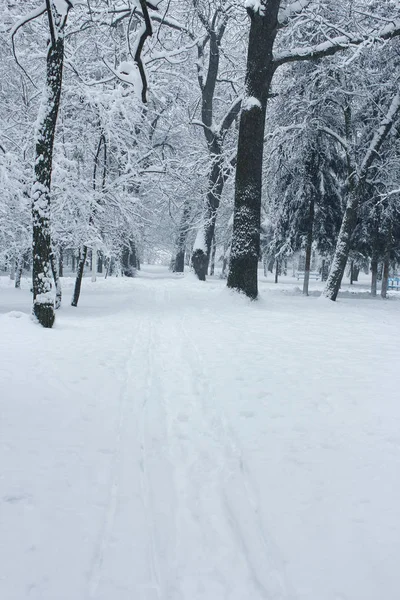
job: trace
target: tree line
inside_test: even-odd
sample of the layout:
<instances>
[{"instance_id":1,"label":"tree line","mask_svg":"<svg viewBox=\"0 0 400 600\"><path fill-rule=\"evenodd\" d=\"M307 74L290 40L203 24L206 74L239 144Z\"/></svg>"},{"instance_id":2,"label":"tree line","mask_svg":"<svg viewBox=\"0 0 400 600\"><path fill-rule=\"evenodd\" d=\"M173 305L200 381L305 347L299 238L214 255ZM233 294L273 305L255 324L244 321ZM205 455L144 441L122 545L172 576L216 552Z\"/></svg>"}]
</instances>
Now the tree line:
<instances>
[{"instance_id":1,"label":"tree line","mask_svg":"<svg viewBox=\"0 0 400 600\"><path fill-rule=\"evenodd\" d=\"M81 3L64 0L24 2L24 15L13 1L8 0L0 32L3 85L0 94L0 175L2 183L0 206L0 257L19 273L29 259L33 270L33 311L41 324L51 328L61 296L59 274L63 253L73 250L76 261L76 281L72 304L77 307L87 254L109 266L117 260L126 276L133 275L143 253L155 248L171 248L173 271L183 271L187 254L198 277L204 281L213 263L217 246L222 247L228 286L254 299L258 296L257 268L262 254L279 262L301 249L305 254L304 291L307 295L312 251L316 248L331 266L323 294L335 301L347 263L371 262L372 292L376 294L377 265L382 262L385 282L399 251L399 50L400 18L398 2L369 0L328 2L264 0L246 0L245 4L220 0L192 0L164 3L93 0ZM52 286L58 291L54 305Z\"/></svg>"}]
</instances>

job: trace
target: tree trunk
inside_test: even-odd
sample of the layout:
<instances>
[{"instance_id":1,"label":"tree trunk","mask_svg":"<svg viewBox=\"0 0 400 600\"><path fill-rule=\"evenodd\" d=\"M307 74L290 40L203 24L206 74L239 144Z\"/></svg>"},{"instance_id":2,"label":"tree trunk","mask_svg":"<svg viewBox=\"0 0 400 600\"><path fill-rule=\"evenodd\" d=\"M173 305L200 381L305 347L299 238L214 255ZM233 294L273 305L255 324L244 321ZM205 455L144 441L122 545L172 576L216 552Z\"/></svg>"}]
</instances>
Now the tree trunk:
<instances>
[{"instance_id":1,"label":"tree trunk","mask_svg":"<svg viewBox=\"0 0 400 600\"><path fill-rule=\"evenodd\" d=\"M98 274L102 274L103 272L103 254L102 252L98 252L98 259L97 272Z\"/></svg>"},{"instance_id":2,"label":"tree trunk","mask_svg":"<svg viewBox=\"0 0 400 600\"><path fill-rule=\"evenodd\" d=\"M314 217L315 211L315 201L312 193L310 200L308 227L306 245L305 268L304 278L303 285L303 295L309 296L309 282L311 266L312 249L313 237Z\"/></svg>"},{"instance_id":3,"label":"tree trunk","mask_svg":"<svg viewBox=\"0 0 400 600\"><path fill-rule=\"evenodd\" d=\"M360 271L360 267L358 265L354 265L353 263L353 280L354 282L358 282L359 273Z\"/></svg>"},{"instance_id":4,"label":"tree trunk","mask_svg":"<svg viewBox=\"0 0 400 600\"><path fill-rule=\"evenodd\" d=\"M74 291L72 299L71 306L77 307L80 295L81 287L87 255L87 246L83 246L82 252L81 252L78 264L76 279L75 284Z\"/></svg>"},{"instance_id":5,"label":"tree trunk","mask_svg":"<svg viewBox=\"0 0 400 600\"><path fill-rule=\"evenodd\" d=\"M213 162L209 178L209 190L207 195L205 211L201 227L203 231L200 237L205 245L205 249L194 246L192 258L193 269L200 280L205 281L210 259L213 235L214 237L216 219L222 193L226 177L223 167L222 145L215 135L210 151L213 158Z\"/></svg>"},{"instance_id":6,"label":"tree trunk","mask_svg":"<svg viewBox=\"0 0 400 600\"><path fill-rule=\"evenodd\" d=\"M353 285L354 279L354 261L350 261L350 285Z\"/></svg>"},{"instance_id":7,"label":"tree trunk","mask_svg":"<svg viewBox=\"0 0 400 600\"><path fill-rule=\"evenodd\" d=\"M387 297L388 283L389 274L390 260L390 254L388 251L385 255L383 266L383 272L381 288L381 297L385 299Z\"/></svg>"},{"instance_id":8,"label":"tree trunk","mask_svg":"<svg viewBox=\"0 0 400 600\"><path fill-rule=\"evenodd\" d=\"M277 31L277 20L280 0L267 0L263 5L263 11L247 8L251 20L246 75L246 96L243 101L240 120L235 185L235 200L232 245L227 285L253 299L257 298L258 292L257 276L260 242L260 226L262 171L264 140L264 133L267 98L274 71L272 56L273 45Z\"/></svg>"},{"instance_id":9,"label":"tree trunk","mask_svg":"<svg viewBox=\"0 0 400 600\"><path fill-rule=\"evenodd\" d=\"M63 277L63 263L64 259L63 252L63 247L61 246L59 246L58 265L58 273L59 277Z\"/></svg>"},{"instance_id":10,"label":"tree trunk","mask_svg":"<svg viewBox=\"0 0 400 600\"><path fill-rule=\"evenodd\" d=\"M62 296L62 292L60 279L59 274L57 267L57 260L53 251L50 258L51 262L51 265L53 277L55 285L56 292L55 301L55 309L59 309L61 306Z\"/></svg>"},{"instance_id":11,"label":"tree trunk","mask_svg":"<svg viewBox=\"0 0 400 600\"><path fill-rule=\"evenodd\" d=\"M189 222L191 210L189 199L186 199L184 204L183 211L179 226L178 234L175 245L176 249L176 253L175 258L173 262L172 269L173 272L182 273L184 272L185 255L186 243L189 227Z\"/></svg>"},{"instance_id":12,"label":"tree trunk","mask_svg":"<svg viewBox=\"0 0 400 600\"><path fill-rule=\"evenodd\" d=\"M378 262L377 257L373 254L371 262L371 296L376 297L377 293L377 286L378 266Z\"/></svg>"},{"instance_id":13,"label":"tree trunk","mask_svg":"<svg viewBox=\"0 0 400 600\"><path fill-rule=\"evenodd\" d=\"M36 146L35 169L35 179L32 190L33 248L33 313L41 324L47 328L52 328L55 319L54 304L51 294L52 283L51 266L50 197L54 140L61 94L64 52L63 32L67 16L58 14L56 2L46 1L51 37L47 57L46 81L40 111L40 120L38 126Z\"/></svg>"},{"instance_id":14,"label":"tree trunk","mask_svg":"<svg viewBox=\"0 0 400 600\"><path fill-rule=\"evenodd\" d=\"M96 282L97 277L98 261L98 255L97 246L93 246L92 251L92 261L91 280L92 282Z\"/></svg>"},{"instance_id":15,"label":"tree trunk","mask_svg":"<svg viewBox=\"0 0 400 600\"><path fill-rule=\"evenodd\" d=\"M279 270L279 262L280 261L276 260L275 267L275 284L279 283L278 282Z\"/></svg>"},{"instance_id":16,"label":"tree trunk","mask_svg":"<svg viewBox=\"0 0 400 600\"><path fill-rule=\"evenodd\" d=\"M210 271L210 276L214 276L215 266L216 246L215 234L214 233L212 240L211 260Z\"/></svg>"},{"instance_id":17,"label":"tree trunk","mask_svg":"<svg viewBox=\"0 0 400 600\"><path fill-rule=\"evenodd\" d=\"M16 271L15 282L15 288L19 289L20 287L23 269L24 261L24 256L25 255L21 254L18 260Z\"/></svg>"},{"instance_id":18,"label":"tree trunk","mask_svg":"<svg viewBox=\"0 0 400 600\"><path fill-rule=\"evenodd\" d=\"M127 277L134 277L136 274L137 264L137 260L136 245L134 240L130 239L128 241L128 245L125 245L122 251L121 258L122 267L123 275Z\"/></svg>"},{"instance_id":19,"label":"tree trunk","mask_svg":"<svg viewBox=\"0 0 400 600\"><path fill-rule=\"evenodd\" d=\"M10 272L9 277L11 281L14 281L15 279L16 265L16 260L14 255L10 260L9 263Z\"/></svg>"},{"instance_id":20,"label":"tree trunk","mask_svg":"<svg viewBox=\"0 0 400 600\"><path fill-rule=\"evenodd\" d=\"M344 216L338 238L335 253L330 272L323 295L333 301L336 301L345 269L350 249L352 236L356 222L357 216L357 210L358 204L356 192L351 192L347 204Z\"/></svg>"}]
</instances>

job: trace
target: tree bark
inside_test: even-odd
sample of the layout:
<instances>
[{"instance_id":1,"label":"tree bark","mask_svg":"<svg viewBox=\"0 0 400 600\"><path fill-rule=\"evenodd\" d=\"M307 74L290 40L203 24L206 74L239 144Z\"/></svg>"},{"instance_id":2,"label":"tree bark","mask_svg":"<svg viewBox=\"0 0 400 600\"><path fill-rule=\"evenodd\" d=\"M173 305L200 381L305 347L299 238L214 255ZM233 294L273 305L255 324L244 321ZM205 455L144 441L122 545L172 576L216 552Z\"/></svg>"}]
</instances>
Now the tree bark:
<instances>
[{"instance_id":1,"label":"tree bark","mask_svg":"<svg viewBox=\"0 0 400 600\"><path fill-rule=\"evenodd\" d=\"M371 296L376 297L377 293L377 286L378 266L378 262L377 257L373 255L371 262Z\"/></svg>"},{"instance_id":2,"label":"tree bark","mask_svg":"<svg viewBox=\"0 0 400 600\"><path fill-rule=\"evenodd\" d=\"M275 267L275 284L279 283L278 282L279 270L279 262L280 261L276 260Z\"/></svg>"},{"instance_id":3,"label":"tree bark","mask_svg":"<svg viewBox=\"0 0 400 600\"><path fill-rule=\"evenodd\" d=\"M53 250L50 257L51 265L53 277L55 285L56 292L55 301L55 309L59 309L61 307L62 295L62 291L60 279L58 270L57 265L57 260L56 256Z\"/></svg>"},{"instance_id":4,"label":"tree bark","mask_svg":"<svg viewBox=\"0 0 400 600\"><path fill-rule=\"evenodd\" d=\"M235 184L235 200L232 245L227 285L253 299L257 298L258 292L257 273L260 245L260 224L261 202L262 168L264 141L264 133L267 99L268 93L275 69L272 52L278 24L277 20L280 0L266 0L261 13L250 8L247 9L251 20L245 85L246 93L242 106L240 121Z\"/></svg>"},{"instance_id":5,"label":"tree bark","mask_svg":"<svg viewBox=\"0 0 400 600\"><path fill-rule=\"evenodd\" d=\"M16 289L20 289L21 280L22 276L24 261L24 256L22 253L19 257L16 270L15 279L15 287Z\"/></svg>"},{"instance_id":6,"label":"tree bark","mask_svg":"<svg viewBox=\"0 0 400 600\"><path fill-rule=\"evenodd\" d=\"M350 192L344 216L339 234L334 257L323 295L335 302L340 288L348 257L351 245L351 240L357 218L358 199L355 192Z\"/></svg>"},{"instance_id":7,"label":"tree bark","mask_svg":"<svg viewBox=\"0 0 400 600\"><path fill-rule=\"evenodd\" d=\"M97 277L98 261L98 252L96 244L92 249L92 267L91 280L92 282L96 282Z\"/></svg>"},{"instance_id":8,"label":"tree bark","mask_svg":"<svg viewBox=\"0 0 400 600\"><path fill-rule=\"evenodd\" d=\"M210 269L210 276L214 276L215 266L216 248L216 244L215 235L214 233L212 240L211 260Z\"/></svg>"},{"instance_id":9,"label":"tree bark","mask_svg":"<svg viewBox=\"0 0 400 600\"><path fill-rule=\"evenodd\" d=\"M53 326L55 317L54 304L51 293L52 284L51 263L50 196L54 140L61 93L63 68L64 48L63 32L67 16L58 15L56 4L47 0L47 12L51 36L47 57L46 81L41 106L36 145L35 174L35 179L32 190L33 248L33 312L38 320L44 327L49 328Z\"/></svg>"},{"instance_id":10,"label":"tree bark","mask_svg":"<svg viewBox=\"0 0 400 600\"><path fill-rule=\"evenodd\" d=\"M87 255L87 246L83 246L78 263L77 273L75 283L74 291L72 299L71 306L76 307L78 306L79 299L81 290L81 286L82 282Z\"/></svg>"},{"instance_id":11,"label":"tree bark","mask_svg":"<svg viewBox=\"0 0 400 600\"><path fill-rule=\"evenodd\" d=\"M64 273L63 272L63 268L64 264L63 263L64 259L63 252L63 247L61 246L59 246L58 263L58 273L59 277L63 277Z\"/></svg>"},{"instance_id":12,"label":"tree bark","mask_svg":"<svg viewBox=\"0 0 400 600\"><path fill-rule=\"evenodd\" d=\"M178 233L175 245L176 249L176 254L173 263L172 267L172 271L178 273L184 273L185 255L186 243L189 227L189 222L191 210L191 207L189 199L185 199L182 216L180 221Z\"/></svg>"},{"instance_id":13,"label":"tree bark","mask_svg":"<svg viewBox=\"0 0 400 600\"><path fill-rule=\"evenodd\" d=\"M309 282L311 266L312 249L313 237L314 219L315 209L315 202L313 192L311 195L310 201L307 236L306 245L305 270L303 285L303 295L309 296Z\"/></svg>"},{"instance_id":14,"label":"tree bark","mask_svg":"<svg viewBox=\"0 0 400 600\"><path fill-rule=\"evenodd\" d=\"M383 266L383 271L381 289L381 297L385 299L386 297L387 299L388 281L389 276L390 258L390 252L386 252L385 255Z\"/></svg>"}]
</instances>

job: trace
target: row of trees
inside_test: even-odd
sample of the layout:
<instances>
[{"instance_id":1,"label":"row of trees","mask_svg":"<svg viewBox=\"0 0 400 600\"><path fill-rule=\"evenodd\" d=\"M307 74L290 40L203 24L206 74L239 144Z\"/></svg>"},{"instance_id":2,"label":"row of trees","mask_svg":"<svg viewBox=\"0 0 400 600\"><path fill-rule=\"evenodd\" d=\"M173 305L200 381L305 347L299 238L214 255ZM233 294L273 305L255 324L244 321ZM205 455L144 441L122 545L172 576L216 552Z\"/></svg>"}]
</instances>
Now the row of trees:
<instances>
[{"instance_id":1,"label":"row of trees","mask_svg":"<svg viewBox=\"0 0 400 600\"><path fill-rule=\"evenodd\" d=\"M192 264L199 278L204 280L216 245L224 246L225 263L229 255L228 286L257 298L257 264L263 252L279 261L301 248L306 254L304 290L307 294L312 249L316 249L332 263L324 295L335 301L347 261L371 261L374 274L383 260L387 276L389 262L396 260L399 247L397 217L399 198L399 3L368 0L329 2L264 0L246 0L246 6L221 0L189 0L157 7L151 3L96 0L74 5L68 0L46 0L44 5L32 0L23 4L29 12L21 16L16 3L7 0L0 53L4 85L0 91L0 172L3 194L0 204L0 253L14 265L23 265L33 236L34 312L43 325L51 326L55 317L51 289L59 258L68 248L80 253L73 303L76 307L88 249L108 261L119 257L127 274L133 273L142 252L151 247L174 247L173 270L183 271L185 251L192 246Z\"/></svg>"}]
</instances>

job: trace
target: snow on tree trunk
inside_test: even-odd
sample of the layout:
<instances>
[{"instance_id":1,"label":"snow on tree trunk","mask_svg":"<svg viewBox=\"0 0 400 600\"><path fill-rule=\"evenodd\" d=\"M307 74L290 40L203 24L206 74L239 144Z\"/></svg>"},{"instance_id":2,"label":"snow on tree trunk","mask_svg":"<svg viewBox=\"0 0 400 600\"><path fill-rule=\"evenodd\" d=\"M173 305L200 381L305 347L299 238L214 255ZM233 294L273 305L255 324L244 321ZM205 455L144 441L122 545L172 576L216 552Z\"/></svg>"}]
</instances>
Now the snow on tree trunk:
<instances>
[{"instance_id":1,"label":"snow on tree trunk","mask_svg":"<svg viewBox=\"0 0 400 600\"><path fill-rule=\"evenodd\" d=\"M247 8L251 20L245 85L246 93L242 106L240 121L235 184L235 200L232 245L231 249L230 266L227 285L253 299L258 296L257 272L260 243L260 227L262 168L264 141L264 132L267 98L274 71L272 51L277 29L277 21L280 2L276 0L269 0L264 4L250 3Z\"/></svg>"},{"instance_id":2,"label":"snow on tree trunk","mask_svg":"<svg viewBox=\"0 0 400 600\"><path fill-rule=\"evenodd\" d=\"M93 246L92 251L92 262L91 281L96 283L98 264L98 253L97 246Z\"/></svg>"},{"instance_id":3,"label":"snow on tree trunk","mask_svg":"<svg viewBox=\"0 0 400 600\"><path fill-rule=\"evenodd\" d=\"M308 228L306 244L305 271L303 285L303 295L309 296L309 282L311 266L313 235L314 222L315 204L314 196L312 195L310 199L310 203L308 224Z\"/></svg>"},{"instance_id":4,"label":"snow on tree trunk","mask_svg":"<svg viewBox=\"0 0 400 600\"><path fill-rule=\"evenodd\" d=\"M62 292L61 285L57 263L57 259L53 251L51 254L51 264L52 272L54 280L56 292L55 301L55 309L59 309L61 306L62 296Z\"/></svg>"},{"instance_id":5,"label":"snow on tree trunk","mask_svg":"<svg viewBox=\"0 0 400 600\"><path fill-rule=\"evenodd\" d=\"M356 192L350 192L344 216L339 234L334 257L323 295L333 301L336 300L341 284L347 261L351 245L351 239L354 229L356 223L358 202Z\"/></svg>"},{"instance_id":6,"label":"snow on tree trunk","mask_svg":"<svg viewBox=\"0 0 400 600\"><path fill-rule=\"evenodd\" d=\"M389 274L390 258L390 254L388 251L385 255L383 266L383 272L381 288L381 297L385 299L387 297L388 283Z\"/></svg>"},{"instance_id":7,"label":"snow on tree trunk","mask_svg":"<svg viewBox=\"0 0 400 600\"><path fill-rule=\"evenodd\" d=\"M371 294L374 298L377 294L377 289L378 267L378 262L377 257L373 255L371 262Z\"/></svg>"},{"instance_id":8,"label":"snow on tree trunk","mask_svg":"<svg viewBox=\"0 0 400 600\"><path fill-rule=\"evenodd\" d=\"M19 257L16 270L15 281L15 288L19 289L20 287L23 269L24 259L24 257L22 253Z\"/></svg>"},{"instance_id":9,"label":"snow on tree trunk","mask_svg":"<svg viewBox=\"0 0 400 600\"><path fill-rule=\"evenodd\" d=\"M215 135L210 146L210 150L213 161L209 178L209 190L207 194L206 202L203 219L201 226L202 232L199 232L196 240L202 245L194 246L192 260L193 267L196 274L200 280L205 281L206 276L209 264L217 214L226 177L223 167L222 147L220 141Z\"/></svg>"},{"instance_id":10,"label":"snow on tree trunk","mask_svg":"<svg viewBox=\"0 0 400 600\"><path fill-rule=\"evenodd\" d=\"M87 256L87 246L84 246L80 254L78 265L74 291L71 303L71 306L77 307L79 299L85 264Z\"/></svg>"},{"instance_id":11,"label":"snow on tree trunk","mask_svg":"<svg viewBox=\"0 0 400 600\"><path fill-rule=\"evenodd\" d=\"M15 279L16 265L16 260L14 256L10 259L9 263L10 267L10 272L9 277L11 281L14 281Z\"/></svg>"},{"instance_id":12,"label":"snow on tree trunk","mask_svg":"<svg viewBox=\"0 0 400 600\"><path fill-rule=\"evenodd\" d=\"M215 271L215 266L216 248L216 244L215 235L214 233L212 240L211 258L210 269L210 276L213 276Z\"/></svg>"},{"instance_id":13,"label":"snow on tree trunk","mask_svg":"<svg viewBox=\"0 0 400 600\"><path fill-rule=\"evenodd\" d=\"M178 233L175 245L176 252L172 267L172 272L183 273L184 271L184 264L187 235L188 235L188 231L191 208L190 203L188 199L186 199L184 205L182 216L180 221Z\"/></svg>"},{"instance_id":14,"label":"snow on tree trunk","mask_svg":"<svg viewBox=\"0 0 400 600\"><path fill-rule=\"evenodd\" d=\"M35 179L31 191L32 205L33 233L33 312L38 320L44 327L51 328L55 320L54 305L51 291L52 287L51 257L50 208L50 194L54 140L61 93L64 51L63 32L70 3L58 1L57 3L47 0L47 8L51 37L47 57L46 80L38 119L36 148L35 171Z\"/></svg>"}]
</instances>

